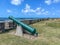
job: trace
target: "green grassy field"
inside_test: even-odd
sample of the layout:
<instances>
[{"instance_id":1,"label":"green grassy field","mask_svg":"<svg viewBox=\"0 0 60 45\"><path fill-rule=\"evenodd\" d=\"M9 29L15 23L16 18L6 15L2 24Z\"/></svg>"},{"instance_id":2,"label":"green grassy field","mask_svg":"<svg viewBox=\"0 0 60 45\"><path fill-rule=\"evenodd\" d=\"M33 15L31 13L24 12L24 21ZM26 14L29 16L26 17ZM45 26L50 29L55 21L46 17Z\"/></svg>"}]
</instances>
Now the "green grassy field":
<instances>
[{"instance_id":1,"label":"green grassy field","mask_svg":"<svg viewBox=\"0 0 60 45\"><path fill-rule=\"evenodd\" d=\"M8 34L10 32L6 33L0 34L0 45L60 45L60 21L55 21L51 20L53 21L43 21L33 24L30 25L35 28L36 28L36 29L39 34L37 38L38 39L32 40L20 37L14 35Z\"/></svg>"}]
</instances>

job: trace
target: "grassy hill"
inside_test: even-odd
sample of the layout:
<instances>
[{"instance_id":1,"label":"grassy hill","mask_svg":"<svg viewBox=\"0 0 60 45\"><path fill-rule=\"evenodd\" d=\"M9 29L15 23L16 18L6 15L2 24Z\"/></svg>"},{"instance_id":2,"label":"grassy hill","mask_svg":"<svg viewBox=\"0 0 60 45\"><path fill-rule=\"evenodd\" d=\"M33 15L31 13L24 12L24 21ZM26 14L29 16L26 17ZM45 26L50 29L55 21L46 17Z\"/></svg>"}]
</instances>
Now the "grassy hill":
<instances>
[{"instance_id":1,"label":"grassy hill","mask_svg":"<svg viewBox=\"0 0 60 45\"><path fill-rule=\"evenodd\" d=\"M0 45L60 45L60 19L59 21L55 20L52 20L48 21L43 21L33 24L30 25L37 29L37 31L39 34L37 38L38 39L32 40L20 37L14 35L8 34L10 32L6 33L0 34Z\"/></svg>"}]
</instances>

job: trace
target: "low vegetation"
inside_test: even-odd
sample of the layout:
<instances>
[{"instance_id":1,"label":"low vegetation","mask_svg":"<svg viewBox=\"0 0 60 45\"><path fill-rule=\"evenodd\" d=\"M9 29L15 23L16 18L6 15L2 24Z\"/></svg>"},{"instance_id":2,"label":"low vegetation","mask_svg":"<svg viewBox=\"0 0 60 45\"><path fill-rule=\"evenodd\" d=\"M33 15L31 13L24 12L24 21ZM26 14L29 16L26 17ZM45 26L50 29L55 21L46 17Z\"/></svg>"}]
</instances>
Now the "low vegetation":
<instances>
[{"instance_id":1,"label":"low vegetation","mask_svg":"<svg viewBox=\"0 0 60 45\"><path fill-rule=\"evenodd\" d=\"M51 27L58 28L60 28L60 22L54 22L46 24Z\"/></svg>"},{"instance_id":2,"label":"low vegetation","mask_svg":"<svg viewBox=\"0 0 60 45\"><path fill-rule=\"evenodd\" d=\"M0 34L0 45L60 45L60 22L59 24L60 21L56 21L52 20L53 21L43 21L33 24L30 25L35 28L36 28L36 29L39 34L37 38L38 39L32 40L20 37L14 35L8 34L9 32L8 33L4 33Z\"/></svg>"}]
</instances>

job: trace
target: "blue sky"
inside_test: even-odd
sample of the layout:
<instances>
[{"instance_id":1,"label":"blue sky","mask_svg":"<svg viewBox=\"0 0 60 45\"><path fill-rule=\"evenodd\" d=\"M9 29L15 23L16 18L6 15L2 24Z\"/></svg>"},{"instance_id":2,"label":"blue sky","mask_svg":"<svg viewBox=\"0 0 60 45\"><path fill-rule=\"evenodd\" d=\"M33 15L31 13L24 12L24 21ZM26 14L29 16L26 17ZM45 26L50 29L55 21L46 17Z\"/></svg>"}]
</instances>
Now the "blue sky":
<instances>
[{"instance_id":1,"label":"blue sky","mask_svg":"<svg viewBox=\"0 0 60 45\"><path fill-rule=\"evenodd\" d=\"M0 0L0 17L6 17L6 18L10 16L12 16L20 18L35 18L33 17L37 18L36 17L42 18L40 17L59 17L60 19L60 0Z\"/></svg>"}]
</instances>

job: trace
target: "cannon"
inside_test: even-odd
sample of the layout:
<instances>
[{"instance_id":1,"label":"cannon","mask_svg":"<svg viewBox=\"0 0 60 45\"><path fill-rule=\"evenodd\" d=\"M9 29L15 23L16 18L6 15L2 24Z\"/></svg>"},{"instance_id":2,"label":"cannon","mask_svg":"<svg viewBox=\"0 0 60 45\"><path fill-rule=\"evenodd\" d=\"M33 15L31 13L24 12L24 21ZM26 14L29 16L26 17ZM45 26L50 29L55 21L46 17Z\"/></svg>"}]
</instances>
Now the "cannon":
<instances>
[{"instance_id":1,"label":"cannon","mask_svg":"<svg viewBox=\"0 0 60 45\"><path fill-rule=\"evenodd\" d=\"M18 20L12 16L9 16L9 20L10 19L18 25L22 27L24 29L29 32L33 35L36 35L37 37L38 33L37 34L36 29L22 22Z\"/></svg>"}]
</instances>

